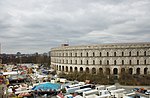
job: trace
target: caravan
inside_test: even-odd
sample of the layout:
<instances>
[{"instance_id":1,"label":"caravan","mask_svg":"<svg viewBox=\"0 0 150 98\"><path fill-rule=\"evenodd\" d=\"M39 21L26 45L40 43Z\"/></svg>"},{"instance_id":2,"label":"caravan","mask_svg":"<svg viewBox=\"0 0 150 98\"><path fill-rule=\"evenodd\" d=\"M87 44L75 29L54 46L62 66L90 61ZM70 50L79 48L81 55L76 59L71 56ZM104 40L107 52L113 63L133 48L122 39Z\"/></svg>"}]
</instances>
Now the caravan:
<instances>
[{"instance_id":1,"label":"caravan","mask_svg":"<svg viewBox=\"0 0 150 98\"><path fill-rule=\"evenodd\" d=\"M83 97L86 98L88 98L86 96L92 95L90 96L95 95L97 95L98 94L98 90L93 89L95 90L91 90L89 91L83 92ZM93 96L92 98L94 98Z\"/></svg>"},{"instance_id":2,"label":"caravan","mask_svg":"<svg viewBox=\"0 0 150 98\"><path fill-rule=\"evenodd\" d=\"M77 90L74 92L77 93L79 95L83 95L83 92L90 91L92 89L90 88L85 88Z\"/></svg>"}]
</instances>

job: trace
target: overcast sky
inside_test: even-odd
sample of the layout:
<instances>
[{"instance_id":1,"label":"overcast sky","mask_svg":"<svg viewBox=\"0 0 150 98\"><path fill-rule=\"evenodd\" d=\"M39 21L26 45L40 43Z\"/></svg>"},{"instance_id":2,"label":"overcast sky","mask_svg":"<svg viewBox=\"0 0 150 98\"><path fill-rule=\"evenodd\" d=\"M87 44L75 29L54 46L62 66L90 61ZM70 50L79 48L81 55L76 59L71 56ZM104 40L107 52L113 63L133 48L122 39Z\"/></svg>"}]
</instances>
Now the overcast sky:
<instances>
[{"instance_id":1,"label":"overcast sky","mask_svg":"<svg viewBox=\"0 0 150 98\"><path fill-rule=\"evenodd\" d=\"M22 53L33 53L37 52L41 53L50 51L51 48L60 46L63 43L68 43L71 45L99 44L104 43L109 43L132 42L150 42L150 0L0 0L0 41L2 48L2 53L17 53L18 51Z\"/></svg>"}]
</instances>

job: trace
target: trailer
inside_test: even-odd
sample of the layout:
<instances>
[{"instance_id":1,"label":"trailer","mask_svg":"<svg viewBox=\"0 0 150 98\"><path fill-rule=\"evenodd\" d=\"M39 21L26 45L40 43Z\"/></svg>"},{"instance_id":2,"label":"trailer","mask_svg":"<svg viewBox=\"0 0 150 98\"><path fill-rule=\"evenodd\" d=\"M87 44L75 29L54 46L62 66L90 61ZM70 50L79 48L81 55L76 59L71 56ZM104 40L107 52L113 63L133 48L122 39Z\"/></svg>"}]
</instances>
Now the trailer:
<instances>
[{"instance_id":1,"label":"trailer","mask_svg":"<svg viewBox=\"0 0 150 98\"><path fill-rule=\"evenodd\" d=\"M115 90L112 90L110 91L111 95L117 98L119 98L123 97L123 95L125 91L125 89L119 89Z\"/></svg>"},{"instance_id":2,"label":"trailer","mask_svg":"<svg viewBox=\"0 0 150 98\"><path fill-rule=\"evenodd\" d=\"M91 90L89 91L83 92L83 97L86 98L86 96L93 95L94 94L98 94L98 90L97 90L93 89L95 90Z\"/></svg>"},{"instance_id":3,"label":"trailer","mask_svg":"<svg viewBox=\"0 0 150 98\"><path fill-rule=\"evenodd\" d=\"M99 85L101 86L96 86L96 89L99 90L104 90L105 88L105 86L103 85Z\"/></svg>"},{"instance_id":4,"label":"trailer","mask_svg":"<svg viewBox=\"0 0 150 98\"><path fill-rule=\"evenodd\" d=\"M111 95L109 94L104 94L106 95L97 96L94 98L111 98Z\"/></svg>"},{"instance_id":5,"label":"trailer","mask_svg":"<svg viewBox=\"0 0 150 98\"><path fill-rule=\"evenodd\" d=\"M80 89L80 86L76 86L78 87L66 88L66 92L69 93L74 93L75 91Z\"/></svg>"},{"instance_id":6,"label":"trailer","mask_svg":"<svg viewBox=\"0 0 150 98\"><path fill-rule=\"evenodd\" d=\"M83 88L85 89L80 89L75 91L75 93L80 94L78 95L83 95L83 92L90 91L92 89L90 88Z\"/></svg>"},{"instance_id":7,"label":"trailer","mask_svg":"<svg viewBox=\"0 0 150 98\"><path fill-rule=\"evenodd\" d=\"M114 85L106 87L106 90L111 91L111 90L115 90L117 88L115 87L117 86Z\"/></svg>"},{"instance_id":8,"label":"trailer","mask_svg":"<svg viewBox=\"0 0 150 98\"><path fill-rule=\"evenodd\" d=\"M107 90L100 90L98 91L100 96L102 95L106 95L109 94L110 96L110 92Z\"/></svg>"}]
</instances>

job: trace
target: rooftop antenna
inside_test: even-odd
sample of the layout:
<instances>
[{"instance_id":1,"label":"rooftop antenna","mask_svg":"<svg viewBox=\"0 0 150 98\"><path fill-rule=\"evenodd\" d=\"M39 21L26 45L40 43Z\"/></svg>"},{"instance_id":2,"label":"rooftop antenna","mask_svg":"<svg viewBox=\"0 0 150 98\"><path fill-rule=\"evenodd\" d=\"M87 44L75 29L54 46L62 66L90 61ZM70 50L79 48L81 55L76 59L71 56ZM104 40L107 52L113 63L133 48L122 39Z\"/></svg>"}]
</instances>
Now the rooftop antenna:
<instances>
[{"instance_id":1,"label":"rooftop antenna","mask_svg":"<svg viewBox=\"0 0 150 98\"><path fill-rule=\"evenodd\" d=\"M69 41L67 40L65 40L63 44L60 45L62 46L69 46Z\"/></svg>"},{"instance_id":2,"label":"rooftop antenna","mask_svg":"<svg viewBox=\"0 0 150 98\"><path fill-rule=\"evenodd\" d=\"M66 44L69 44L69 40L66 40Z\"/></svg>"}]
</instances>

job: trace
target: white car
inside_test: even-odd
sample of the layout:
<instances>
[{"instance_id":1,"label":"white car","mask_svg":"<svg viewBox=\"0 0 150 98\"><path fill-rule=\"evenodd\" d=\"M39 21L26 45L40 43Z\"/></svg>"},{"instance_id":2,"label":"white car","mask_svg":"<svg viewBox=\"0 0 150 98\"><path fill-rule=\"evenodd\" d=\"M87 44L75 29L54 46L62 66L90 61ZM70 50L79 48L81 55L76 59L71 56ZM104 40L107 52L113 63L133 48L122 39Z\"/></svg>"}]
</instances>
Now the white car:
<instances>
[{"instance_id":1,"label":"white car","mask_svg":"<svg viewBox=\"0 0 150 98\"><path fill-rule=\"evenodd\" d=\"M145 93L146 95L150 95L150 91L146 91Z\"/></svg>"}]
</instances>

